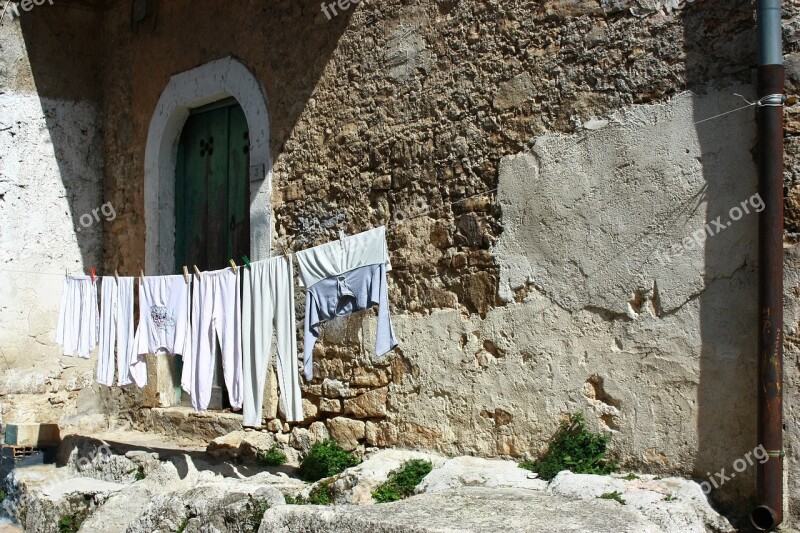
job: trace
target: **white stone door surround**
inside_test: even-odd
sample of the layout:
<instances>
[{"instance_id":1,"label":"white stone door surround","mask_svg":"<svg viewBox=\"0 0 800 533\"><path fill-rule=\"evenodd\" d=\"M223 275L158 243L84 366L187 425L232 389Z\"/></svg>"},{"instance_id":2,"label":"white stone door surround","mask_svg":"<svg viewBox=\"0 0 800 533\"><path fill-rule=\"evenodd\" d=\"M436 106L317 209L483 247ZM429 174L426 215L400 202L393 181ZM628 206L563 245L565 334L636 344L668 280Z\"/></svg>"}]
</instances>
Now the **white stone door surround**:
<instances>
[{"instance_id":1,"label":"white stone door surround","mask_svg":"<svg viewBox=\"0 0 800 533\"><path fill-rule=\"evenodd\" d=\"M271 191L272 163L269 147L270 126L265 92L256 78L242 63L232 57L226 57L172 76L160 97L150 122L145 152L144 178L145 248L145 273L149 275L175 274L174 254L175 236L175 176L178 145L182 129L191 109L228 97L235 98L244 111L248 124L250 140L250 247L252 260L269 258L271 227L270 195ZM242 258L234 258L238 263Z\"/></svg>"}]
</instances>

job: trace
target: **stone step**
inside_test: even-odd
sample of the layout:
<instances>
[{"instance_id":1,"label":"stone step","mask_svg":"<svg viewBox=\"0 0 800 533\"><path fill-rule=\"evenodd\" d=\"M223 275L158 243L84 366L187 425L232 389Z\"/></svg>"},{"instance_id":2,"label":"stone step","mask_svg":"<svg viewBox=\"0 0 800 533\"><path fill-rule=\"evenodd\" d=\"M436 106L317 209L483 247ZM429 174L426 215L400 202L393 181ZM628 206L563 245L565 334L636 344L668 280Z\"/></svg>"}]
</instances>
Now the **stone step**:
<instances>
[{"instance_id":1,"label":"stone step","mask_svg":"<svg viewBox=\"0 0 800 533\"><path fill-rule=\"evenodd\" d=\"M10 446L40 448L51 446L58 446L61 440L60 435L60 427L56 424L24 423L12 423L5 426L5 444Z\"/></svg>"}]
</instances>

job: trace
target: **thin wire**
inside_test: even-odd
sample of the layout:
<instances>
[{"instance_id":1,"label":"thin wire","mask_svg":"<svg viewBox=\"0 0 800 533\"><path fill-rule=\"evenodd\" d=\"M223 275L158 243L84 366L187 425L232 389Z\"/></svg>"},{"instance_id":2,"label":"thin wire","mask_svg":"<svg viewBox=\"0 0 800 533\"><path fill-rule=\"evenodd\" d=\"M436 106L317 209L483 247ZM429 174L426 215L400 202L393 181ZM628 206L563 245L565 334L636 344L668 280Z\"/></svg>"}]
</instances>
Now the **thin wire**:
<instances>
[{"instance_id":1,"label":"thin wire","mask_svg":"<svg viewBox=\"0 0 800 533\"><path fill-rule=\"evenodd\" d=\"M62 273L43 272L35 271L26 271L7 269L0 269L0 272L5 272L25 274L29 274L48 275L65 277L68 274Z\"/></svg>"},{"instance_id":2,"label":"thin wire","mask_svg":"<svg viewBox=\"0 0 800 533\"><path fill-rule=\"evenodd\" d=\"M471 195L441 206L433 208L393 223L386 223L387 231L391 231L397 228L406 222L420 218L442 209L453 206L479 196L490 194L498 191L500 187L496 187L489 189L480 191ZM693 125L701 124L754 106L765 107L782 107L784 103L763 103L777 97L783 99L785 95L774 94L765 96L758 100L751 102L738 93L733 93L745 101L748 104L695 122L694 121ZM545 164L551 162L558 157L579 144L585 141L596 134L605 131L604 130L596 130L582 137L555 154L543 163ZM60 273L11 270L9 269L0 269L0 272L8 272L26 274L34 274L60 276L65 276L66 274ZM276 188L272 191L280 191L286 188Z\"/></svg>"},{"instance_id":3,"label":"thin wire","mask_svg":"<svg viewBox=\"0 0 800 533\"><path fill-rule=\"evenodd\" d=\"M748 101L745 97L737 93L733 93L745 101L748 105L742 106L695 122L691 125L697 125L755 106L763 107L772 106L783 106L783 103L779 104L769 104L764 102L772 98L777 97L783 98L783 95L774 94L765 96L753 102ZM409 221L422 217L446 207L450 207L459 203L475 197L496 192L500 187L498 187L479 192L451 203L443 205L404 219L398 222L387 225L387 231L390 231ZM541 164L548 164L576 146L604 130L600 129L590 133L584 136L567 146L562 150L556 153Z\"/></svg>"}]
</instances>

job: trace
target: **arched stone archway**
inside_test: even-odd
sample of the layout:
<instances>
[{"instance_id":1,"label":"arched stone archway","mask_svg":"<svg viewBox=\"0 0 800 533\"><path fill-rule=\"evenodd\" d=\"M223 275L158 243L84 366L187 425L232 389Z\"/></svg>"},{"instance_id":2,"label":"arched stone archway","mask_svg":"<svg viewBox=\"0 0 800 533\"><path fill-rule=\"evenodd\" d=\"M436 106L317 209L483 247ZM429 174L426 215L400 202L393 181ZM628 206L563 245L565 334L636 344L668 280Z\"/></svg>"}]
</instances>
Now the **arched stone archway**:
<instances>
[{"instance_id":1,"label":"arched stone archway","mask_svg":"<svg viewBox=\"0 0 800 533\"><path fill-rule=\"evenodd\" d=\"M235 97L245 113L250 134L250 239L251 259L257 260L269 257L271 227L270 188L272 172L272 162L269 147L270 124L265 94L257 79L243 64L230 56L172 76L160 97L150 122L145 152L144 181L144 206L146 230L145 255L145 266L147 274L170 274L175 272L174 257L175 233L175 173L177 158L177 149L181 131L191 109L228 97Z\"/></svg>"}]
</instances>

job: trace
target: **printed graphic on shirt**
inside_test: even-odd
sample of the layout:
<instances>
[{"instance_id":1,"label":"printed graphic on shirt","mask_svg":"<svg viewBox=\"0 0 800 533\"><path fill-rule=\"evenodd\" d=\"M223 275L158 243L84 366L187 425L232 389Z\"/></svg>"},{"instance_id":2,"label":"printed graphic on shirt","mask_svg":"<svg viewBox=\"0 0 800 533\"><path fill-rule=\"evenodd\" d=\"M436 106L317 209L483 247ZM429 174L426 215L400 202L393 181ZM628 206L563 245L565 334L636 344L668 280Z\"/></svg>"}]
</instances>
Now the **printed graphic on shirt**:
<instances>
[{"instance_id":1,"label":"printed graphic on shirt","mask_svg":"<svg viewBox=\"0 0 800 533\"><path fill-rule=\"evenodd\" d=\"M153 323L156 328L166 331L174 327L174 317L169 312L166 306L161 306L151 305L150 311Z\"/></svg>"}]
</instances>

